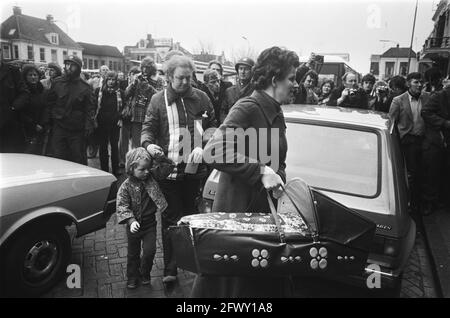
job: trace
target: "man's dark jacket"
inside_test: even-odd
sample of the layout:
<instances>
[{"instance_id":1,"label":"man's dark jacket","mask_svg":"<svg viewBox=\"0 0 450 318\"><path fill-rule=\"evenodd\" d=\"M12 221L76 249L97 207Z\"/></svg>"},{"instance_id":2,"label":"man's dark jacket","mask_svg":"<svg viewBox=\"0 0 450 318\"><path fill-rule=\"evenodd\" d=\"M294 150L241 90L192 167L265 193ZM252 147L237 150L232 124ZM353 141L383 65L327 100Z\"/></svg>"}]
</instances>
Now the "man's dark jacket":
<instances>
[{"instance_id":1,"label":"man's dark jacket","mask_svg":"<svg viewBox=\"0 0 450 318\"><path fill-rule=\"evenodd\" d=\"M92 90L89 84L78 77L74 79L64 76L56 79L48 95L48 103L53 123L64 129L71 131L91 130L95 127L94 118L96 109Z\"/></svg>"},{"instance_id":2,"label":"man's dark jacket","mask_svg":"<svg viewBox=\"0 0 450 318\"><path fill-rule=\"evenodd\" d=\"M443 146L444 142L450 147L450 87L445 89L432 95L424 105L423 105L421 113L422 116L426 125L425 134L427 141L437 146Z\"/></svg>"}]
</instances>

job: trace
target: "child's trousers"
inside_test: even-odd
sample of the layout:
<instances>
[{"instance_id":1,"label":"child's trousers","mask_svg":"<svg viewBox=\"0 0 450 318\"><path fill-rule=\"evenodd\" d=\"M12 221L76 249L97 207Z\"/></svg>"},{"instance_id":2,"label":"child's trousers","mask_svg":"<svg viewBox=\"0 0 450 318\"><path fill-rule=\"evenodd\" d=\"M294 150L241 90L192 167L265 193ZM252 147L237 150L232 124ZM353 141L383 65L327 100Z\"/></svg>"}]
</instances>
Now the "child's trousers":
<instances>
[{"instance_id":1,"label":"child's trousers","mask_svg":"<svg viewBox=\"0 0 450 318\"><path fill-rule=\"evenodd\" d=\"M136 279L141 276L144 278L150 278L150 275L156 250L156 238L157 232L156 225L155 225L144 231L139 230L137 233L131 233L129 225L127 228L128 247L127 264L127 275L128 279ZM142 243L142 258L141 255L141 241Z\"/></svg>"}]
</instances>

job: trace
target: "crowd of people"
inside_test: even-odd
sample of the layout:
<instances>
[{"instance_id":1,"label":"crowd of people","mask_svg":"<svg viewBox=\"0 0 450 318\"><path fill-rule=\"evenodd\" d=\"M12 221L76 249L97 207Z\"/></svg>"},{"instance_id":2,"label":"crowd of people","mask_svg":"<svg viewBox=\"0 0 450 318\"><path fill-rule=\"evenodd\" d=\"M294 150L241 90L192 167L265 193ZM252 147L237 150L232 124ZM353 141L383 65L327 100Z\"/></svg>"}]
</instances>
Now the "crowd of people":
<instances>
[{"instance_id":1,"label":"crowd of people","mask_svg":"<svg viewBox=\"0 0 450 318\"><path fill-rule=\"evenodd\" d=\"M388 113L395 122L409 177L413 212L427 215L436 210L450 192L450 89L438 84L424 85L423 75L414 71L405 77L395 76L388 81L377 81L371 73L363 76L359 84L359 74L348 72L342 78L342 85L336 87L333 80L321 81L311 62L300 65L298 57L294 52L276 46L263 51L256 61L245 56L235 64L236 84L224 80L222 63L212 60L203 75L203 82L196 79L193 60L179 51L170 51L165 58L163 76L158 72L155 61L149 57L142 59L140 67L131 68L127 76L109 70L107 66L101 66L99 76L88 77L82 74L82 60L76 56L66 57L63 68L51 62L45 71L32 64L24 65L21 70L2 62L0 67L1 101L0 127L1 133L0 152L10 152L48 155L86 165L88 157L93 157L98 146L101 169L117 175L125 172L128 176L119 189L117 199L118 222L127 225L128 247L128 288L135 288L140 278L142 284L150 284L150 274L156 247L156 212L161 212L164 261L164 284L176 281L177 269L169 228L185 215L197 213L197 200L202 186L212 168L222 171L213 210L223 212L243 211L249 208L270 213L267 202L260 189L275 190L286 181L284 169L287 149L284 120L281 105L290 103L373 110ZM215 144L214 136L204 137L201 144L195 144L194 133L218 127L221 131L227 128L272 127L280 128L280 167L275 171L268 165L263 167L258 163L191 165L202 161L204 149ZM231 295L233 290L240 290L242 296L284 294L287 282L273 282L274 289L268 290L254 280L199 277L194 285L194 295ZM191 152L186 154L180 152L181 128L191 135Z\"/></svg>"}]
</instances>

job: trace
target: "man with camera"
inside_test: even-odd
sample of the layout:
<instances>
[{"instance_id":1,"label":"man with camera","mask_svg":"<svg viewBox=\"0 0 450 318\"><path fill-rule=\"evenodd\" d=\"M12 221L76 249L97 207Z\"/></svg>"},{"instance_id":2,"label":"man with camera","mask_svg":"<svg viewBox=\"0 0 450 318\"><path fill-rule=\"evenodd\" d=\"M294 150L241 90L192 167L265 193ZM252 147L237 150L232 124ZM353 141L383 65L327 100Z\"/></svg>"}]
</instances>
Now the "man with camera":
<instances>
[{"instance_id":1,"label":"man with camera","mask_svg":"<svg viewBox=\"0 0 450 318\"><path fill-rule=\"evenodd\" d=\"M164 80L157 75L157 65L151 57L145 57L141 62L141 73L131 72L130 70L129 84L125 91L126 106L122 114L122 125L119 139L120 167L123 167L125 163L125 156L129 147L129 141L131 138L131 145L133 149L140 146L142 126L148 106L153 95L164 89Z\"/></svg>"},{"instance_id":2,"label":"man with camera","mask_svg":"<svg viewBox=\"0 0 450 318\"><path fill-rule=\"evenodd\" d=\"M358 87L357 75L352 72L348 72L343 75L342 80L344 86L335 89L331 94L329 102L327 105L332 106L337 106L342 107L364 109L368 109L368 97L364 90Z\"/></svg>"}]
</instances>

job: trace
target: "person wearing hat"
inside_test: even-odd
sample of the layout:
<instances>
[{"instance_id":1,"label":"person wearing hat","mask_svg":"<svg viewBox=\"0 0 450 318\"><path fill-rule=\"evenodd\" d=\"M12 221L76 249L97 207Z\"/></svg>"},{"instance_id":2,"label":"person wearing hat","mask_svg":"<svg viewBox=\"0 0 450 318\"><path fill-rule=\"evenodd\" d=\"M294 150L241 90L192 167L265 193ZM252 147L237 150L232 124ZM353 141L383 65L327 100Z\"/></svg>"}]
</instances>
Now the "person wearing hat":
<instances>
[{"instance_id":1,"label":"person wearing hat","mask_svg":"<svg viewBox=\"0 0 450 318\"><path fill-rule=\"evenodd\" d=\"M110 71L106 74L103 87L96 89L95 94L97 105L96 118L98 125L96 130L97 140L99 144L99 148L100 166L103 171L109 172L109 162L108 145L111 149L111 160L112 172L115 176L119 174L119 151L118 147L120 130L119 125L120 114L123 107L124 94L120 88L117 73L113 71Z\"/></svg>"},{"instance_id":2,"label":"person wearing hat","mask_svg":"<svg viewBox=\"0 0 450 318\"><path fill-rule=\"evenodd\" d=\"M22 77L26 85L29 92L28 98L23 101L23 105L20 106L20 119L26 139L26 144L25 153L41 155L42 153L46 128L48 123L48 119L45 113L46 103L45 93L43 85L39 80L39 69L33 64L27 64L22 67Z\"/></svg>"},{"instance_id":3,"label":"person wearing hat","mask_svg":"<svg viewBox=\"0 0 450 318\"><path fill-rule=\"evenodd\" d=\"M238 76L236 85L229 87L225 92L225 97L221 106L222 113L220 118L222 122L228 114L229 109L234 105L236 101L244 97L251 95L254 89L251 80L253 73L252 69L255 64L251 58L245 57L238 61L235 65L235 69Z\"/></svg>"},{"instance_id":4,"label":"person wearing hat","mask_svg":"<svg viewBox=\"0 0 450 318\"><path fill-rule=\"evenodd\" d=\"M42 86L43 84L44 89L48 90L51 88L52 84L56 78L62 75L61 67L57 64L52 62L48 64L48 71L49 77L41 80Z\"/></svg>"},{"instance_id":5,"label":"person wearing hat","mask_svg":"<svg viewBox=\"0 0 450 318\"><path fill-rule=\"evenodd\" d=\"M233 85L231 82L223 80L223 67L222 65L219 61L215 60L211 60L208 65L208 69L214 70L219 73L220 77L219 83L218 104L218 106L216 110L215 108L216 119L219 124L221 123L220 118L221 111L221 107L225 98L225 93L227 89Z\"/></svg>"},{"instance_id":6,"label":"person wearing hat","mask_svg":"<svg viewBox=\"0 0 450 318\"><path fill-rule=\"evenodd\" d=\"M95 125L95 106L93 100L93 93L89 84L80 78L82 66L82 61L78 56L71 55L64 60L64 76L56 78L48 94L48 102L51 115L53 135L52 138L53 149L55 157L71 161L82 164L87 164L86 149L86 137L93 133Z\"/></svg>"},{"instance_id":7,"label":"person wearing hat","mask_svg":"<svg viewBox=\"0 0 450 318\"><path fill-rule=\"evenodd\" d=\"M151 57L145 57L141 62L141 73L134 74L130 75L129 84L125 91L125 97L127 100L128 105L131 109L131 116L129 120L123 120L122 128L121 128L119 145L120 151L120 165L122 168L125 164L125 158L129 145L129 141L131 138L131 145L133 149L140 146L142 124L144 121L147 108L153 95L164 88L164 80L158 76L156 63L154 61Z\"/></svg>"}]
</instances>

